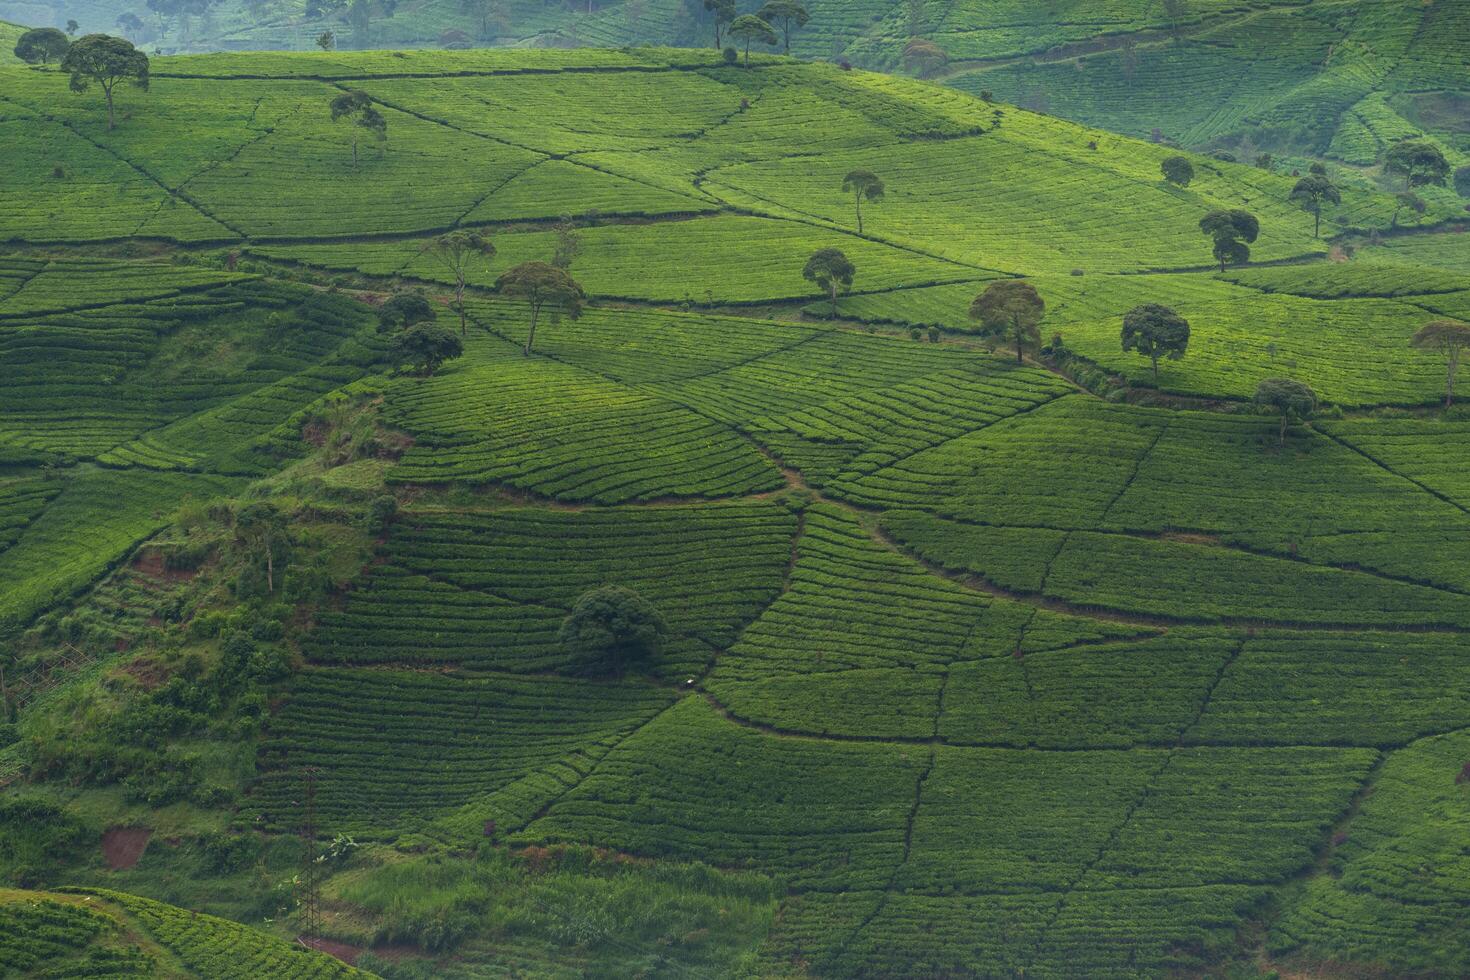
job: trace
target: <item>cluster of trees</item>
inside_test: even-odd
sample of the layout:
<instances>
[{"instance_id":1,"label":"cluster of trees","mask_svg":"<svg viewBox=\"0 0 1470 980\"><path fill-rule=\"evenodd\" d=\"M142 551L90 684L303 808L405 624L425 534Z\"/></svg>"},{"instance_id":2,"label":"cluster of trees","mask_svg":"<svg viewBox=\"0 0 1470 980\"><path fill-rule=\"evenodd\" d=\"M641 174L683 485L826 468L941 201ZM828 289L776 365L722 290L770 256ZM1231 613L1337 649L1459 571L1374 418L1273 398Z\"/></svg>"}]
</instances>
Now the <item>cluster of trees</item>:
<instances>
[{"instance_id":1,"label":"cluster of trees","mask_svg":"<svg viewBox=\"0 0 1470 980\"><path fill-rule=\"evenodd\" d=\"M740 15L736 0L703 0L703 9L709 13L713 23L715 48L721 48L726 39L743 42L745 65L749 67L749 54L752 43L760 43L773 47L783 43L783 50L789 54L792 32L805 26L810 20L810 13L805 6L796 0L768 0L756 13Z\"/></svg>"}]
</instances>

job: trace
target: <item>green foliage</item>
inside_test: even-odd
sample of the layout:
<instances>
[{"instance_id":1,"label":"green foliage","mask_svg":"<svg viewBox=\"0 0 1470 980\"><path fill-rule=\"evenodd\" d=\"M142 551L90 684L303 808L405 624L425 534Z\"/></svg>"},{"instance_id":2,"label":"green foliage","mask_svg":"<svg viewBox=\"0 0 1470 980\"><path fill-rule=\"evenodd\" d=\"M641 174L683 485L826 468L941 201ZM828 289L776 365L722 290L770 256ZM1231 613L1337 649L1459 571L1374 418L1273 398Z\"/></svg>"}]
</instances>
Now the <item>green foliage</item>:
<instances>
[{"instance_id":1,"label":"green foliage","mask_svg":"<svg viewBox=\"0 0 1470 980\"><path fill-rule=\"evenodd\" d=\"M1405 140L1394 145L1384 156L1384 168L1387 173L1403 176L1405 191L1418 187L1445 184L1450 172L1450 166L1441 150L1431 142L1420 140Z\"/></svg>"},{"instance_id":2,"label":"green foliage","mask_svg":"<svg viewBox=\"0 0 1470 980\"><path fill-rule=\"evenodd\" d=\"M496 280L495 290L503 295L523 300L530 310L531 318L523 353L528 356L532 353L538 321L543 308L549 305L555 322L563 315L574 321L581 316L587 296L579 283L562 268L543 262L533 261L524 263L505 272Z\"/></svg>"},{"instance_id":3,"label":"green foliage","mask_svg":"<svg viewBox=\"0 0 1470 980\"><path fill-rule=\"evenodd\" d=\"M1317 399L1314 391L1303 382L1284 378L1267 378L1258 385L1254 401L1258 408L1281 416L1281 443L1284 447L1288 423L1293 419L1304 421L1308 420L1316 407Z\"/></svg>"},{"instance_id":4,"label":"green foliage","mask_svg":"<svg viewBox=\"0 0 1470 980\"><path fill-rule=\"evenodd\" d=\"M118 920L99 910L54 897L16 893L6 896L0 907L0 961L12 976L143 978L156 975L158 963L136 945L123 945L120 940L123 929Z\"/></svg>"},{"instance_id":5,"label":"green foliage","mask_svg":"<svg viewBox=\"0 0 1470 980\"><path fill-rule=\"evenodd\" d=\"M1165 179L1170 183L1181 188L1186 187L1193 181L1195 174L1194 167L1188 157L1175 155L1164 159L1161 164L1161 171Z\"/></svg>"},{"instance_id":6,"label":"green foliage","mask_svg":"<svg viewBox=\"0 0 1470 980\"><path fill-rule=\"evenodd\" d=\"M61 60L70 46L70 41L64 33L54 28L36 28L21 34L14 46L14 55L22 61L31 64L46 64L54 60Z\"/></svg>"},{"instance_id":7,"label":"green foliage","mask_svg":"<svg viewBox=\"0 0 1470 980\"><path fill-rule=\"evenodd\" d=\"M432 376L445 362L462 356L464 349L461 340L451 330L433 323L420 322L399 333L394 337L389 349L389 356L398 363L410 365L417 374L423 377Z\"/></svg>"},{"instance_id":8,"label":"green foliage","mask_svg":"<svg viewBox=\"0 0 1470 980\"><path fill-rule=\"evenodd\" d=\"M60 69L69 74L71 91L84 94L94 83L103 89L108 109L108 130L115 127L113 92L118 83L125 82L146 91L150 84L149 59L126 39L99 34L90 34L79 39L68 47L60 63Z\"/></svg>"},{"instance_id":9,"label":"green foliage","mask_svg":"<svg viewBox=\"0 0 1470 980\"><path fill-rule=\"evenodd\" d=\"M1290 198L1304 209L1313 213L1315 221L1315 233L1320 237L1320 218L1323 203L1341 204L1341 193L1326 175L1313 173L1299 180L1292 190Z\"/></svg>"},{"instance_id":10,"label":"green foliage","mask_svg":"<svg viewBox=\"0 0 1470 980\"><path fill-rule=\"evenodd\" d=\"M1176 361L1182 359L1187 350L1190 334L1189 323L1170 308L1157 304L1143 304L1134 308L1124 315L1121 339L1123 351L1135 351L1151 360L1155 384L1158 384L1158 361L1162 356Z\"/></svg>"},{"instance_id":11,"label":"green foliage","mask_svg":"<svg viewBox=\"0 0 1470 980\"><path fill-rule=\"evenodd\" d=\"M781 40L768 22L756 15L748 14L735 17L726 30L730 37L744 44L745 67L749 69L750 63L749 56L752 43L762 43L773 47Z\"/></svg>"},{"instance_id":12,"label":"green foliage","mask_svg":"<svg viewBox=\"0 0 1470 980\"><path fill-rule=\"evenodd\" d=\"M1019 280L1000 280L989 285L986 290L975 298L970 307L970 318L979 322L981 335L998 338L1014 343L1017 363L1022 363L1024 348L1040 346L1040 324L1046 309L1045 302L1032 284Z\"/></svg>"},{"instance_id":13,"label":"green foliage","mask_svg":"<svg viewBox=\"0 0 1470 980\"><path fill-rule=\"evenodd\" d=\"M622 586L608 585L589 591L579 598L564 621L557 638L573 657L578 671L590 674L617 674L639 668L661 653L668 625L656 607L637 593Z\"/></svg>"},{"instance_id":14,"label":"green foliage","mask_svg":"<svg viewBox=\"0 0 1470 980\"><path fill-rule=\"evenodd\" d=\"M837 249L829 248L816 251L807 262L803 270L803 278L816 284L826 292L830 298L833 318L837 316L837 300L839 293L851 289L856 271L855 267L843 252Z\"/></svg>"},{"instance_id":15,"label":"green foliage","mask_svg":"<svg viewBox=\"0 0 1470 980\"><path fill-rule=\"evenodd\" d=\"M1242 265L1249 261L1251 253L1249 245L1255 242L1260 232L1259 220L1251 213L1238 209L1212 211L1199 221L1200 230L1214 241L1213 252L1223 274L1228 264Z\"/></svg>"}]
</instances>

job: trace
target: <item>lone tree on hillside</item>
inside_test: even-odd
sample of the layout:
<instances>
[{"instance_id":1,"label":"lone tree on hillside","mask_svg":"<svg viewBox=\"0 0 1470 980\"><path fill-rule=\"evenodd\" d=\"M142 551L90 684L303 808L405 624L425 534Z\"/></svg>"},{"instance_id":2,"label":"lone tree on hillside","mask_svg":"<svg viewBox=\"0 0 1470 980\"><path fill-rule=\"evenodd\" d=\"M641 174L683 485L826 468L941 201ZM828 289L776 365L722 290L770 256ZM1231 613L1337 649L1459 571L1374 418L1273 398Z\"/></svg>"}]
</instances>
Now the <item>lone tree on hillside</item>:
<instances>
[{"instance_id":1,"label":"lone tree on hillside","mask_svg":"<svg viewBox=\"0 0 1470 980\"><path fill-rule=\"evenodd\" d=\"M237 538L252 554L257 561L263 560L267 593L274 593L275 568L278 562L284 562L288 552L288 517L274 504L267 501L259 501L242 505L233 513L234 527Z\"/></svg>"},{"instance_id":2,"label":"lone tree on hillside","mask_svg":"<svg viewBox=\"0 0 1470 980\"><path fill-rule=\"evenodd\" d=\"M1251 213L1238 209L1212 211L1203 218L1199 225L1201 231L1213 240L1213 255L1220 265L1220 272L1225 272L1227 264L1243 264L1249 261L1250 253L1249 243L1254 243L1259 235L1260 228L1258 219Z\"/></svg>"},{"instance_id":3,"label":"lone tree on hillside","mask_svg":"<svg viewBox=\"0 0 1470 980\"><path fill-rule=\"evenodd\" d=\"M582 240L572 215L568 214L562 217L553 228L556 240L551 264L564 270L569 270L577 257L582 251Z\"/></svg>"},{"instance_id":4,"label":"lone tree on hillside","mask_svg":"<svg viewBox=\"0 0 1470 980\"><path fill-rule=\"evenodd\" d=\"M717 50L722 47L725 27L735 20L738 14L736 0L704 0L703 5L705 10L711 13L715 31L714 46Z\"/></svg>"},{"instance_id":5,"label":"lone tree on hillside","mask_svg":"<svg viewBox=\"0 0 1470 980\"><path fill-rule=\"evenodd\" d=\"M376 109L372 97L360 90L352 90L337 96L330 102L331 120L337 122L348 118L354 125L371 133L379 145L380 155L386 142L387 119ZM359 166L358 127L352 130L352 152L354 170Z\"/></svg>"},{"instance_id":6,"label":"lone tree on hillside","mask_svg":"<svg viewBox=\"0 0 1470 980\"><path fill-rule=\"evenodd\" d=\"M757 16L747 14L736 18L730 25L728 31L730 37L744 42L744 64L747 69L749 65L750 46L754 42L759 42L774 47L779 41L779 37L769 23Z\"/></svg>"},{"instance_id":7,"label":"lone tree on hillside","mask_svg":"<svg viewBox=\"0 0 1470 980\"><path fill-rule=\"evenodd\" d=\"M489 239L475 231L459 230L436 237L423 245L420 252L433 258L451 273L455 289L455 308L459 315L461 336L466 335L466 312L464 306L464 293L470 271L479 262L492 258L496 253L496 249Z\"/></svg>"},{"instance_id":8,"label":"lone tree on hillside","mask_svg":"<svg viewBox=\"0 0 1470 980\"><path fill-rule=\"evenodd\" d=\"M1320 237L1321 214L1323 203L1341 204L1341 192L1326 174L1312 173L1298 181L1290 195L1290 200L1314 215L1314 237Z\"/></svg>"},{"instance_id":9,"label":"lone tree on hillside","mask_svg":"<svg viewBox=\"0 0 1470 980\"><path fill-rule=\"evenodd\" d=\"M68 48L60 64L61 69L70 74L70 88L77 93L85 93L94 82L103 89L107 101L109 131L115 128L114 89L121 82L127 82L146 91L149 87L149 59L126 39L100 34L92 34L80 38Z\"/></svg>"},{"instance_id":10,"label":"lone tree on hillside","mask_svg":"<svg viewBox=\"0 0 1470 980\"><path fill-rule=\"evenodd\" d=\"M1428 185L1445 185L1450 172L1450 165L1438 147L1432 143L1422 140L1404 140L1394 145L1386 154L1384 164L1385 172L1405 177L1405 190Z\"/></svg>"},{"instance_id":11,"label":"lone tree on hillside","mask_svg":"<svg viewBox=\"0 0 1470 980\"><path fill-rule=\"evenodd\" d=\"M903 49L903 62L906 68L920 77L927 78L939 71L948 63L948 56L945 50L930 40L916 37L910 40Z\"/></svg>"},{"instance_id":12,"label":"lone tree on hillside","mask_svg":"<svg viewBox=\"0 0 1470 980\"><path fill-rule=\"evenodd\" d=\"M980 323L982 336L1013 340L1015 346L1017 363L1022 362L1025 347L1038 345L1040 341L1040 325L1045 313L1045 302L1031 284L1022 280L1008 279L995 282L973 300L968 315Z\"/></svg>"},{"instance_id":13,"label":"lone tree on hillside","mask_svg":"<svg viewBox=\"0 0 1470 980\"><path fill-rule=\"evenodd\" d=\"M1188 158L1181 155L1175 155L1164 159L1161 164L1161 171L1165 179L1170 183L1182 188L1188 186L1195 176L1195 172L1191 162Z\"/></svg>"},{"instance_id":14,"label":"lone tree on hillside","mask_svg":"<svg viewBox=\"0 0 1470 980\"><path fill-rule=\"evenodd\" d=\"M862 204L864 200L877 201L882 200L885 194L885 186L882 180L870 171L860 169L849 172L843 179L842 190L854 195L858 233L862 234L863 228Z\"/></svg>"},{"instance_id":15,"label":"lone tree on hillside","mask_svg":"<svg viewBox=\"0 0 1470 980\"><path fill-rule=\"evenodd\" d=\"M415 323L395 336L390 346L390 355L397 364L410 364L418 375L425 377L432 376L444 362L463 355L463 344L453 331L431 321Z\"/></svg>"},{"instance_id":16,"label":"lone tree on hillside","mask_svg":"<svg viewBox=\"0 0 1470 980\"><path fill-rule=\"evenodd\" d=\"M784 44L784 52L790 54L790 36L793 24L798 30L810 21L810 14L806 7L795 0L768 0L757 13L758 17L770 24L781 26Z\"/></svg>"},{"instance_id":17,"label":"lone tree on hillside","mask_svg":"<svg viewBox=\"0 0 1470 980\"><path fill-rule=\"evenodd\" d=\"M594 674L621 673L627 668L640 666L660 653L669 628L662 615L650 602L632 590L617 586L605 586L585 593L578 600L560 628L559 641L577 660L577 668L580 672Z\"/></svg>"},{"instance_id":18,"label":"lone tree on hillside","mask_svg":"<svg viewBox=\"0 0 1470 980\"><path fill-rule=\"evenodd\" d=\"M830 299L833 319L838 315L837 299L840 291L844 292L851 288L856 271L854 266L841 250L834 248L824 248L815 252L808 261L803 271L803 278L816 284L825 291Z\"/></svg>"},{"instance_id":19,"label":"lone tree on hillside","mask_svg":"<svg viewBox=\"0 0 1470 980\"><path fill-rule=\"evenodd\" d=\"M505 295L523 298L531 309L531 320L523 354L532 354L536 331L542 309L549 305L554 317L564 314L571 319L579 319L586 301L586 296L581 286L564 270L545 262L533 261L516 266L500 276L496 283L496 290Z\"/></svg>"},{"instance_id":20,"label":"lone tree on hillside","mask_svg":"<svg viewBox=\"0 0 1470 980\"><path fill-rule=\"evenodd\" d=\"M421 294L413 292L395 294L378 308L379 333L389 333L398 332L420 323L437 321L437 313L431 303Z\"/></svg>"},{"instance_id":21,"label":"lone tree on hillside","mask_svg":"<svg viewBox=\"0 0 1470 980\"><path fill-rule=\"evenodd\" d=\"M1304 422L1310 418L1316 407L1317 397L1312 388L1304 383L1292 379L1280 378L1268 378L1259 383L1254 400L1259 410L1280 415L1280 445L1284 448L1289 422L1294 418Z\"/></svg>"},{"instance_id":22,"label":"lone tree on hillside","mask_svg":"<svg viewBox=\"0 0 1470 980\"><path fill-rule=\"evenodd\" d=\"M1438 351L1445 356L1447 363L1447 378L1445 407L1449 408L1453 403L1456 375L1462 354L1470 345L1470 324L1450 319L1436 319L1426 324L1415 333L1411 340L1411 345L1418 349Z\"/></svg>"},{"instance_id":23,"label":"lone tree on hillside","mask_svg":"<svg viewBox=\"0 0 1470 980\"><path fill-rule=\"evenodd\" d=\"M71 43L64 33L54 28L40 28L27 31L19 37L14 48L14 55L26 63L45 65L64 56Z\"/></svg>"},{"instance_id":24,"label":"lone tree on hillside","mask_svg":"<svg viewBox=\"0 0 1470 980\"><path fill-rule=\"evenodd\" d=\"M330 30L326 30L319 34L315 39L315 43L322 51L327 52L334 50L336 42L335 34Z\"/></svg>"},{"instance_id":25,"label":"lone tree on hillside","mask_svg":"<svg viewBox=\"0 0 1470 980\"><path fill-rule=\"evenodd\" d=\"M1187 350L1190 334L1190 326L1187 320L1168 307L1156 304L1142 304L1129 311L1124 317L1121 338L1123 351L1135 351L1151 359L1154 384L1158 385L1158 363L1161 357L1176 360L1182 359Z\"/></svg>"}]
</instances>

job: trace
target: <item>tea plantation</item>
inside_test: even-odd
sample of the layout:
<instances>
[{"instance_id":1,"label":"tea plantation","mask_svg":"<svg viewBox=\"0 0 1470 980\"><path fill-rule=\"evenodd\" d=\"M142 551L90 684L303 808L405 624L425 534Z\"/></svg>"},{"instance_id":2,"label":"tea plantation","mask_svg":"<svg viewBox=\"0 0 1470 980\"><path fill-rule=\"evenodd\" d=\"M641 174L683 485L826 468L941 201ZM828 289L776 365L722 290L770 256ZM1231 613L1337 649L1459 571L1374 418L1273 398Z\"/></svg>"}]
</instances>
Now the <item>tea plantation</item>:
<instances>
[{"instance_id":1,"label":"tea plantation","mask_svg":"<svg viewBox=\"0 0 1470 980\"><path fill-rule=\"evenodd\" d=\"M1070 50L1102 34L1139 35L1136 112L1187 113L1150 96L1182 71L1228 109L1192 125L1201 144L1245 117L1293 121L1310 93L1378 133L1454 59L1455 2L1351 18L1346 3L1201 2L1179 28L1125 0L1083 4L917 4L955 58L948 87L757 52L748 68L695 48L195 54L152 57L148 91L119 85L113 129L100 91L76 93L54 67L0 70L0 885L0 976L265 977L1070 977L1470 975L1470 738L1470 416L1447 395L1447 352L1419 335L1434 320L1470 320L1470 243L1454 189L1430 186L1410 218L1392 183L1361 162L1368 135L1318 134L1342 200L1324 205L1320 238L1289 171L1189 154L1190 182L1163 179L1173 147L1091 127L1140 128L1101 107L1073 122L961 91L1016 92L1044 74L1058 101L1122 104L1092 77L1122 49ZM904 11L876 3L822 4L796 50L835 43L892 67ZM1163 304L1189 322L1188 348L1154 362L1122 343L1126 314ZM1303 24L1359 59L1368 37L1399 45L1371 77L1275 41ZM1035 289L1045 314L1018 338L975 300ZM1238 208L1260 221L1247 258L1201 233L1206 214ZM226 4L214 29L294 44L301 27L266 2L255 32ZM628 3L574 17L584 39L627 40ZM566 31L567 11L513 3L527 37ZM1263 51L1250 84L1220 88L1247 43ZM1283 378L1310 384L1312 398L1276 402ZM434 26L464 15L404 3ZM645 4L649 24L680 5Z\"/></svg>"}]
</instances>

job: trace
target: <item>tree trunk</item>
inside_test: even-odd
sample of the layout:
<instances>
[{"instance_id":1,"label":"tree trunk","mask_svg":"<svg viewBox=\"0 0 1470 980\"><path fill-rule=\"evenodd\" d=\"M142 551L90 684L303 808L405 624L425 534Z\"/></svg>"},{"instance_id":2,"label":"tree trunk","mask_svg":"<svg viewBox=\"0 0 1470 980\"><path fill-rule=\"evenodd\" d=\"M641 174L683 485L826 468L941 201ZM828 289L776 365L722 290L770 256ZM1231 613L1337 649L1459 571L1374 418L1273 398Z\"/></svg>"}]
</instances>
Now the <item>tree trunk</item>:
<instances>
[{"instance_id":1,"label":"tree trunk","mask_svg":"<svg viewBox=\"0 0 1470 980\"><path fill-rule=\"evenodd\" d=\"M467 336L466 323L466 316L463 297L464 293L465 285L463 278L457 278L456 285L456 302L458 309L462 337Z\"/></svg>"},{"instance_id":2,"label":"tree trunk","mask_svg":"<svg viewBox=\"0 0 1470 980\"><path fill-rule=\"evenodd\" d=\"M784 42L784 53L789 55L790 48L789 33L789 17L784 22L783 28Z\"/></svg>"},{"instance_id":3,"label":"tree trunk","mask_svg":"<svg viewBox=\"0 0 1470 980\"><path fill-rule=\"evenodd\" d=\"M108 132L112 131L115 127L114 107L112 86L108 85L103 85L108 111Z\"/></svg>"},{"instance_id":4,"label":"tree trunk","mask_svg":"<svg viewBox=\"0 0 1470 980\"><path fill-rule=\"evenodd\" d=\"M855 202L857 222L857 231L860 236L863 232L863 223L861 203L862 199L862 191L858 190L855 196Z\"/></svg>"},{"instance_id":5,"label":"tree trunk","mask_svg":"<svg viewBox=\"0 0 1470 980\"><path fill-rule=\"evenodd\" d=\"M353 165L356 170L359 165L358 139L355 133L352 142Z\"/></svg>"},{"instance_id":6,"label":"tree trunk","mask_svg":"<svg viewBox=\"0 0 1470 980\"><path fill-rule=\"evenodd\" d=\"M1458 352L1455 352L1450 355L1448 366L1447 390L1445 406L1448 410L1452 405L1459 358Z\"/></svg>"},{"instance_id":7,"label":"tree trunk","mask_svg":"<svg viewBox=\"0 0 1470 980\"><path fill-rule=\"evenodd\" d=\"M744 65L748 70L749 64L749 54L751 42L751 39L747 36L744 53Z\"/></svg>"},{"instance_id":8,"label":"tree trunk","mask_svg":"<svg viewBox=\"0 0 1470 980\"><path fill-rule=\"evenodd\" d=\"M1315 224L1314 233L1315 238L1320 239L1320 219L1321 207L1319 202L1314 209Z\"/></svg>"},{"instance_id":9,"label":"tree trunk","mask_svg":"<svg viewBox=\"0 0 1470 980\"><path fill-rule=\"evenodd\" d=\"M1281 417L1279 443L1280 447L1284 448L1285 444L1288 425L1288 414L1283 410Z\"/></svg>"},{"instance_id":10,"label":"tree trunk","mask_svg":"<svg viewBox=\"0 0 1470 980\"><path fill-rule=\"evenodd\" d=\"M1023 354L1023 335L1018 323L1013 320L1013 328L1015 336L1016 348L1016 355L1017 363L1024 363Z\"/></svg>"},{"instance_id":11,"label":"tree trunk","mask_svg":"<svg viewBox=\"0 0 1470 980\"><path fill-rule=\"evenodd\" d=\"M1156 389L1159 381L1158 368L1158 358L1155 354L1152 358L1153 378Z\"/></svg>"},{"instance_id":12,"label":"tree trunk","mask_svg":"<svg viewBox=\"0 0 1470 980\"><path fill-rule=\"evenodd\" d=\"M838 284L834 279L829 285L829 291L832 310L832 317L835 321L838 315Z\"/></svg>"},{"instance_id":13,"label":"tree trunk","mask_svg":"<svg viewBox=\"0 0 1470 980\"><path fill-rule=\"evenodd\" d=\"M531 307L532 314L529 332L523 354L529 356L532 352L539 314L540 304L533 303Z\"/></svg>"},{"instance_id":14,"label":"tree trunk","mask_svg":"<svg viewBox=\"0 0 1470 980\"><path fill-rule=\"evenodd\" d=\"M274 594L273 575L273 542L271 537L268 533L265 538L267 565L267 574L268 592Z\"/></svg>"},{"instance_id":15,"label":"tree trunk","mask_svg":"<svg viewBox=\"0 0 1470 980\"><path fill-rule=\"evenodd\" d=\"M4 664L0 662L0 722L7 722L10 720L11 708L10 696L6 685Z\"/></svg>"}]
</instances>

